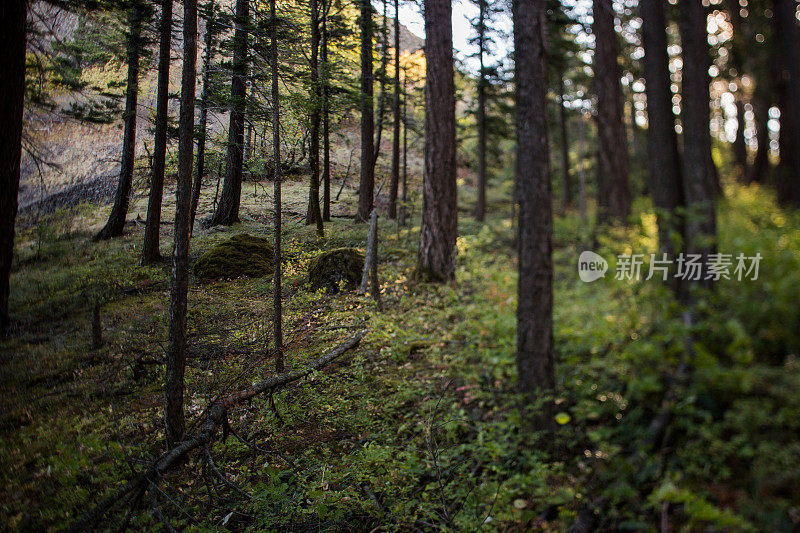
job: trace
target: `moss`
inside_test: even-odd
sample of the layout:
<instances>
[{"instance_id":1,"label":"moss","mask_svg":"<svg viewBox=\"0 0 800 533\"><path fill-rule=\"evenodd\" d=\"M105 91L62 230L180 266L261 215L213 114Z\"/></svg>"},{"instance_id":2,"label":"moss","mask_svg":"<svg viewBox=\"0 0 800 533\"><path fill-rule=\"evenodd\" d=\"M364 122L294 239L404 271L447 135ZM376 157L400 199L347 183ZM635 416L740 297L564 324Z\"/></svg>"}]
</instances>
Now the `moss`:
<instances>
[{"instance_id":1,"label":"moss","mask_svg":"<svg viewBox=\"0 0 800 533\"><path fill-rule=\"evenodd\" d=\"M430 269L419 266L413 271L413 279L419 282L426 283L445 283L450 281L444 277L440 274Z\"/></svg>"},{"instance_id":2,"label":"moss","mask_svg":"<svg viewBox=\"0 0 800 533\"><path fill-rule=\"evenodd\" d=\"M308 271L309 282L313 290L325 288L328 293L337 293L342 287L350 289L355 288L360 281L365 259L364 253L356 248L339 248L323 252L310 261Z\"/></svg>"},{"instance_id":3,"label":"moss","mask_svg":"<svg viewBox=\"0 0 800 533\"><path fill-rule=\"evenodd\" d=\"M273 246L267 239L246 234L238 234L225 241L216 244L199 258L194 266L194 272L201 279L231 279L244 276L254 278L270 276L273 270Z\"/></svg>"}]
</instances>

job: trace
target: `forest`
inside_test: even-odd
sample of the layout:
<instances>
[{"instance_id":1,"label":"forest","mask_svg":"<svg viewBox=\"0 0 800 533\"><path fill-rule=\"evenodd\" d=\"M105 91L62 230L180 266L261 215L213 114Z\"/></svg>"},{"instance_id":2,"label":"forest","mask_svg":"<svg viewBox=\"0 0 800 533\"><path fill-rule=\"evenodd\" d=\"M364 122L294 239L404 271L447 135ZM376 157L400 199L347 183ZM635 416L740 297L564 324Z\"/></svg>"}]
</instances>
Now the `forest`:
<instances>
[{"instance_id":1,"label":"forest","mask_svg":"<svg viewBox=\"0 0 800 533\"><path fill-rule=\"evenodd\" d=\"M800 532L800 0L1 0L0 19L0 531L339 531Z\"/></svg>"}]
</instances>

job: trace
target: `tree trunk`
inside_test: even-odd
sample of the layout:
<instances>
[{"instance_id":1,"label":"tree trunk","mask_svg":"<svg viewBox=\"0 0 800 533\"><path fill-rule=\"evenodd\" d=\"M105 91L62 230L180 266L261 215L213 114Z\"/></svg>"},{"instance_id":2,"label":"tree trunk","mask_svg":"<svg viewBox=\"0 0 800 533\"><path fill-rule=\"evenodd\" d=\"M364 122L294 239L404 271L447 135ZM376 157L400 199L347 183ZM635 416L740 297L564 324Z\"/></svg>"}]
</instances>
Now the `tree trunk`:
<instances>
[{"instance_id":1,"label":"tree trunk","mask_svg":"<svg viewBox=\"0 0 800 533\"><path fill-rule=\"evenodd\" d=\"M756 124L756 139L757 143L756 154L752 165L749 170L746 182L749 183L757 182L762 182L769 169L769 157L770 147L768 123L769 102L761 95L760 96L758 87L753 99L754 117Z\"/></svg>"},{"instance_id":2,"label":"tree trunk","mask_svg":"<svg viewBox=\"0 0 800 533\"><path fill-rule=\"evenodd\" d=\"M358 209L355 220L359 222L367 222L373 207L374 189L373 140L374 128L373 100L372 45L372 9L370 0L360 0L361 62L361 77L360 81L361 101L361 162Z\"/></svg>"},{"instance_id":3,"label":"tree trunk","mask_svg":"<svg viewBox=\"0 0 800 533\"><path fill-rule=\"evenodd\" d=\"M477 30L478 38L479 77L477 87L477 115L476 119L478 132L478 163L477 190L476 221L484 222L486 207L486 89L486 71L484 62L486 26L485 22L487 5L485 0L478 0L479 13Z\"/></svg>"},{"instance_id":4,"label":"tree trunk","mask_svg":"<svg viewBox=\"0 0 800 533\"><path fill-rule=\"evenodd\" d=\"M747 150L745 136L745 104L740 98L736 100L737 118L737 127L736 136L733 144L733 148L735 163L739 171L739 180L743 182L748 173Z\"/></svg>"},{"instance_id":5,"label":"tree trunk","mask_svg":"<svg viewBox=\"0 0 800 533\"><path fill-rule=\"evenodd\" d=\"M239 221L239 211L241 196L243 161L244 122L246 89L245 80L248 72L247 59L248 40L246 27L249 23L249 0L236 0L236 16L233 51L233 71L231 89L231 106L225 177L221 197L215 213L210 221L210 225L231 225Z\"/></svg>"},{"instance_id":6,"label":"tree trunk","mask_svg":"<svg viewBox=\"0 0 800 533\"><path fill-rule=\"evenodd\" d=\"M457 227L456 146L454 84L451 17L452 9L450 0L425 0L426 63L425 162L423 181L423 208L416 276L426 280L440 282L454 279Z\"/></svg>"},{"instance_id":7,"label":"tree trunk","mask_svg":"<svg viewBox=\"0 0 800 533\"><path fill-rule=\"evenodd\" d=\"M165 420L167 447L171 448L183 439L185 428L183 406L184 378L186 351L186 321L188 285L191 184L192 179L196 65L197 0L183 0L184 6L183 41L183 65L179 127L178 170L176 192L176 208L174 230L174 245L170 300L169 349L167 356L165 383Z\"/></svg>"},{"instance_id":8,"label":"tree trunk","mask_svg":"<svg viewBox=\"0 0 800 533\"><path fill-rule=\"evenodd\" d=\"M252 111L249 105L246 105L245 117L246 129L246 133L244 137L243 162L243 167L249 167L249 162L252 157L252 152L253 122ZM250 93L252 96L252 76L250 76L249 87L250 85ZM246 89L245 98L247 98L247 86Z\"/></svg>"},{"instance_id":9,"label":"tree trunk","mask_svg":"<svg viewBox=\"0 0 800 533\"><path fill-rule=\"evenodd\" d=\"M319 144L320 122L320 102L321 98L320 89L318 60L320 39L318 1L310 0L311 26L311 53L310 57L311 87L310 142L310 162L311 172L309 188L309 203L306 218L306 225L315 224L318 236L324 236L324 230L319 198L320 168L320 148Z\"/></svg>"},{"instance_id":10,"label":"tree trunk","mask_svg":"<svg viewBox=\"0 0 800 533\"><path fill-rule=\"evenodd\" d=\"M272 109L273 157L273 178L274 192L273 207L274 211L273 266L273 331L275 351L275 364L277 372L282 372L284 368L282 327L281 240L281 182L280 155L280 116L279 83L277 44L276 0L270 0L271 36L270 55Z\"/></svg>"},{"instance_id":11,"label":"tree trunk","mask_svg":"<svg viewBox=\"0 0 800 533\"><path fill-rule=\"evenodd\" d=\"M559 110L561 142L562 173L563 177L563 193L562 206L565 211L572 203L572 197L569 168L569 141L567 133L567 112L564 97L565 93L564 76L563 66L559 71Z\"/></svg>"},{"instance_id":12,"label":"tree trunk","mask_svg":"<svg viewBox=\"0 0 800 533\"><path fill-rule=\"evenodd\" d=\"M683 59L682 119L684 148L683 153L683 188L687 206L686 229L686 252L691 253L710 254L716 249L713 241L716 237L714 204L715 190L714 178L709 163L710 157L709 103L710 99L708 70L709 64L705 9L699 0L681 0L681 12L680 29Z\"/></svg>"},{"instance_id":13,"label":"tree trunk","mask_svg":"<svg viewBox=\"0 0 800 533\"><path fill-rule=\"evenodd\" d=\"M634 99L634 92L632 89L628 92L630 97L625 99L625 106L628 110L627 116L629 120L630 138L630 158L631 164L635 164L636 161L638 161L640 152L638 130L636 122L636 111ZM645 183L644 188L644 194L647 194L646 188L647 186ZM623 99L625 94L623 91Z\"/></svg>"},{"instance_id":14,"label":"tree trunk","mask_svg":"<svg viewBox=\"0 0 800 533\"><path fill-rule=\"evenodd\" d=\"M196 216L205 168L205 148L206 144L209 100L211 63L214 52L213 43L215 16L214 0L209 0L206 26L205 43L205 52L202 81L203 85L202 94L200 102L200 121L197 152L197 167L192 188L192 195L190 225L190 232L193 228Z\"/></svg>"},{"instance_id":15,"label":"tree trunk","mask_svg":"<svg viewBox=\"0 0 800 533\"><path fill-rule=\"evenodd\" d=\"M512 0L514 30L517 128L517 152L516 183L519 209L518 238L519 269L517 319L517 356L518 387L530 403L539 400L542 394L551 394L555 387L553 344L553 313L552 215L546 104L547 84L547 68L545 50L546 0ZM534 429L547 430L553 427L553 404L547 401L533 417Z\"/></svg>"},{"instance_id":16,"label":"tree trunk","mask_svg":"<svg viewBox=\"0 0 800 533\"><path fill-rule=\"evenodd\" d=\"M663 0L642 0L640 4L640 13L642 20L642 40L645 52L643 67L646 84L648 123L648 156L652 198L657 211L660 249L672 258L678 252L674 236L683 234L681 218L676 208L684 205L682 178L677 136L675 128L675 117L672 111L672 97L669 77L665 12ZM677 284L673 284L673 289L678 289Z\"/></svg>"},{"instance_id":17,"label":"tree trunk","mask_svg":"<svg viewBox=\"0 0 800 533\"><path fill-rule=\"evenodd\" d=\"M580 114L578 138L579 192L579 212L582 223L586 223L587 219L586 210L586 179L585 156L585 111L582 109Z\"/></svg>"},{"instance_id":18,"label":"tree trunk","mask_svg":"<svg viewBox=\"0 0 800 533\"><path fill-rule=\"evenodd\" d=\"M173 0L163 0L160 27L160 39L156 112L153 160L149 200L141 261L142 265L152 264L160 260L161 256L159 247L162 200L165 173L168 115L169 90L170 51L172 28Z\"/></svg>"},{"instance_id":19,"label":"tree trunk","mask_svg":"<svg viewBox=\"0 0 800 533\"><path fill-rule=\"evenodd\" d=\"M629 163L626 142L625 126L623 120L623 99L620 81L619 56L617 37L614 28L614 14L611 0L593 0L593 7L595 46L594 64L597 99L598 143L598 167L597 171L598 191L598 209L597 214L599 223L618 222L626 224L631 209L631 194L628 178Z\"/></svg>"},{"instance_id":20,"label":"tree trunk","mask_svg":"<svg viewBox=\"0 0 800 533\"><path fill-rule=\"evenodd\" d=\"M365 253L365 260L362 272L362 276L358 291L358 295L365 295L371 279L370 275L377 262L377 239L378 227L377 223L378 219L378 213L374 208L370 217L370 224L367 239ZM375 295L373 290L373 297Z\"/></svg>"},{"instance_id":21,"label":"tree trunk","mask_svg":"<svg viewBox=\"0 0 800 533\"><path fill-rule=\"evenodd\" d=\"M393 136L392 159L388 213L389 219L395 219L397 215L397 202L400 173L400 136L401 132L400 97L400 63L399 14L399 0L395 0L394 5L395 10L394 31L394 49L395 53L394 64L393 117Z\"/></svg>"},{"instance_id":22,"label":"tree trunk","mask_svg":"<svg viewBox=\"0 0 800 533\"><path fill-rule=\"evenodd\" d=\"M328 10L331 4L329 0L325 1L325 13L322 20L322 49L321 53L322 67L322 88L323 92L322 97L323 119L323 167L322 171L323 191L323 210L322 215L323 221L331 221L330 200L331 172L330 151L330 100L329 73L328 50L329 33L327 27Z\"/></svg>"},{"instance_id":23,"label":"tree trunk","mask_svg":"<svg viewBox=\"0 0 800 533\"><path fill-rule=\"evenodd\" d=\"M21 145L25 82L26 30L27 0L7 0L0 9L0 26L4 42L0 49L0 63L3 67L3 73L0 77L0 116L3 126L0 130L0 337L5 336L9 328L10 320L9 310L10 274L13 259L15 230L15 222L18 206L18 195L20 175Z\"/></svg>"},{"instance_id":24,"label":"tree trunk","mask_svg":"<svg viewBox=\"0 0 800 533\"><path fill-rule=\"evenodd\" d=\"M777 41L774 48L777 54L778 78L777 83L778 103L780 110L780 126L779 145L780 161L778 167L778 200L784 204L800 205L800 55L798 35L798 25L796 15L796 2L792 0L774 0L775 37Z\"/></svg>"},{"instance_id":25,"label":"tree trunk","mask_svg":"<svg viewBox=\"0 0 800 533\"><path fill-rule=\"evenodd\" d=\"M112 210L106 224L93 239L97 241L122 236L124 228L131 194L135 156L139 63L141 48L142 14L141 7L137 2L132 2L129 15L130 29L127 44L127 51L128 65L122 153L122 157L118 185Z\"/></svg>"},{"instance_id":26,"label":"tree trunk","mask_svg":"<svg viewBox=\"0 0 800 533\"><path fill-rule=\"evenodd\" d=\"M386 94L386 82L388 75L388 35L387 12L387 0L382 0L383 10L383 18L381 28L381 53L380 74L378 79L379 83L378 113L377 128L372 164L374 169L380 153L381 148L383 128L385 119L386 103L385 92Z\"/></svg>"},{"instance_id":27,"label":"tree trunk","mask_svg":"<svg viewBox=\"0 0 800 533\"><path fill-rule=\"evenodd\" d=\"M402 175L402 193L401 202L399 210L399 225L403 227L406 223L408 194L407 187L407 124L407 88L408 73L404 68L403 85L402 117L403 137Z\"/></svg>"}]
</instances>

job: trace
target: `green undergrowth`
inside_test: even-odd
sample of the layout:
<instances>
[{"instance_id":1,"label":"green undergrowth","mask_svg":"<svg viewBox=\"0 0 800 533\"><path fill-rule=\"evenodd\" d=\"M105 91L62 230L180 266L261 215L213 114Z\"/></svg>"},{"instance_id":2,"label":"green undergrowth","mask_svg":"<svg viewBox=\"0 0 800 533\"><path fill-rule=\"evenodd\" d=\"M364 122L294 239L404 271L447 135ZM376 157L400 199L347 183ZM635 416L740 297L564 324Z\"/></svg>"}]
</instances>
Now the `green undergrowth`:
<instances>
[{"instance_id":1,"label":"green undergrowth","mask_svg":"<svg viewBox=\"0 0 800 533\"><path fill-rule=\"evenodd\" d=\"M240 405L229 413L230 432L210 449L218 475L197 455L165 478L157 495L158 509L175 528L191 531L234 530L348 531L467 530L565 530L587 503L598 508L601 529L651 531L665 519L672 530L792 530L797 524L800 500L794 486L800 475L800 377L796 302L800 300L800 219L776 207L764 190L731 188L719 211L720 251L763 255L758 282L720 281L713 293L696 294L695 323L688 327L671 295L655 281L630 282L613 280L616 254L655 252L655 220L643 202L632 227L593 234L573 212L557 218L554 257L557 433L549 438L525 430L525 409L515 389L516 263L511 222L498 216L481 225L465 218L459 222L457 282L441 285L418 283L413 273L418 227L400 228L387 219L380 222L381 311L368 296L312 290L307 280L308 263L323 250L364 246L367 227L339 218L326 226L327 238L318 239L311 228L291 221L284 229L284 297L287 366L299 367L363 328L369 331L361 345L330 366L274 394ZM168 265L137 267L141 229L119 240L99 245L78 234L46 241L38 252L22 250L12 278L12 313L18 322L18 333L2 345L3 398L0 431L0 520L11 530L58 528L74 519L163 450L162 396L163 360L167 342ZM271 328L272 286L269 278L198 283L193 277L189 297L186 403L191 431L212 398L273 375ZM653 452L641 448L641 439L655 417L687 346L691 345L690 379L677 387L670 426ZM589 248L611 260L606 279L584 284L577 276L577 255ZM161 527L149 495L135 509L130 526L137 530ZM91 306L101 302L105 345L89 350ZM193 236L193 259L221 239L215 230ZM269 236L269 227L257 219L222 232ZM130 506L123 506L106 527L118 528Z\"/></svg>"}]
</instances>

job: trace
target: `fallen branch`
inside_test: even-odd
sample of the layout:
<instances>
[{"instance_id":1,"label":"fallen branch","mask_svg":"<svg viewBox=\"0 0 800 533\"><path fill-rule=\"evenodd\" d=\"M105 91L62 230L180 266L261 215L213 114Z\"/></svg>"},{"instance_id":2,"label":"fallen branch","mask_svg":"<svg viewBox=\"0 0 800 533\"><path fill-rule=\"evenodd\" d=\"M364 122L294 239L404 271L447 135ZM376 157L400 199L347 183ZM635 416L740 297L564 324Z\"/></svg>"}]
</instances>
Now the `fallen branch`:
<instances>
[{"instance_id":1,"label":"fallen branch","mask_svg":"<svg viewBox=\"0 0 800 533\"><path fill-rule=\"evenodd\" d=\"M72 532L91 530L108 511L137 491L156 484L161 477L191 451L206 446L211 443L219 428L227 423L227 412L232 406L279 387L298 380L327 365L358 345L367 332L363 330L347 340L326 354L313 361L309 366L275 376L260 382L247 389L230 394L222 398L212 401L204 413L205 419L201 428L195 435L186 438L176 446L162 455L144 471L97 505L66 530Z\"/></svg>"}]
</instances>

